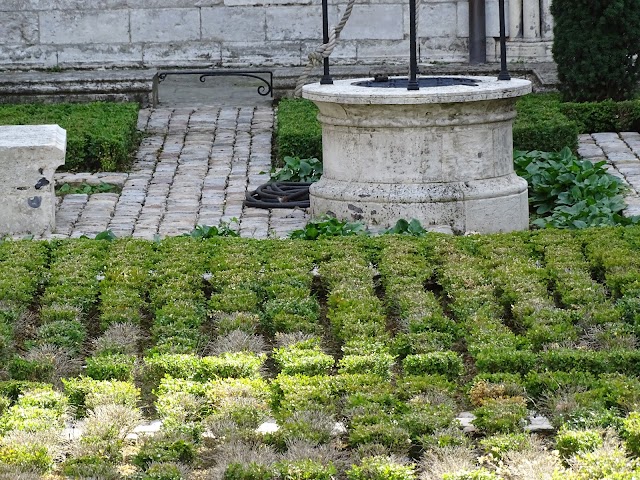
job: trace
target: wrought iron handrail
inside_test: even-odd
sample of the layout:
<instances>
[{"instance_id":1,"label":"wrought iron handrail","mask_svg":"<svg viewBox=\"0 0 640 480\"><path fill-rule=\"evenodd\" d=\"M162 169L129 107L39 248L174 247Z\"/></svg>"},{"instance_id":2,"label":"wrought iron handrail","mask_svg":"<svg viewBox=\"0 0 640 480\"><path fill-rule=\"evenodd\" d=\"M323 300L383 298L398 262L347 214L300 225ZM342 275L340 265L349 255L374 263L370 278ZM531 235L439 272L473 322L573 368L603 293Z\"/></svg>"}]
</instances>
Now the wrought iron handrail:
<instances>
[{"instance_id":1,"label":"wrought iron handrail","mask_svg":"<svg viewBox=\"0 0 640 480\"><path fill-rule=\"evenodd\" d=\"M207 77L222 76L237 76L248 77L260 80L265 85L259 85L257 89L257 93L262 96L269 96L273 97L273 72L269 70L168 70L164 71L158 71L156 74L157 81L160 83L165 80L168 75L200 75L199 80L204 83Z\"/></svg>"}]
</instances>

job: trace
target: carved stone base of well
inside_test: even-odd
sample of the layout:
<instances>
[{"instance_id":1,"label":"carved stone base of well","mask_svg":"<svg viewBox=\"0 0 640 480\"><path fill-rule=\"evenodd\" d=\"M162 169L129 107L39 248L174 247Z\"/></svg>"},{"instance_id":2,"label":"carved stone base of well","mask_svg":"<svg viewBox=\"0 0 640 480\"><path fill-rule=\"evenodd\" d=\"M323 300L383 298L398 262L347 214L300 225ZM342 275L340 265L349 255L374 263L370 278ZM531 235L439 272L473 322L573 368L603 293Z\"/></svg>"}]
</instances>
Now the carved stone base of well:
<instances>
[{"instance_id":1,"label":"carved stone base of well","mask_svg":"<svg viewBox=\"0 0 640 480\"><path fill-rule=\"evenodd\" d=\"M489 233L528 229L528 212L527 183L516 174L487 181L458 182L445 184L403 184L399 185L358 183L334 181L320 181L310 187L312 198L311 213L314 218L326 214L353 221L364 221L371 226L392 227L398 219L418 219L423 226L438 225L448 225L456 232L478 232Z\"/></svg>"}]
</instances>

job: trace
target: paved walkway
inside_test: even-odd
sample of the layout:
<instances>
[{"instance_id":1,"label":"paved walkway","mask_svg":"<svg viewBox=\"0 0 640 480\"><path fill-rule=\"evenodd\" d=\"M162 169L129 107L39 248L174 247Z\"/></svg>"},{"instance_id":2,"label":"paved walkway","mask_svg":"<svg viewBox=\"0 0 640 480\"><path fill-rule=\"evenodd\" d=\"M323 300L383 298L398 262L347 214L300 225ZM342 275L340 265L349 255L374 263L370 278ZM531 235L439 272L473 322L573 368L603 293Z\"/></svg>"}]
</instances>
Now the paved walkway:
<instances>
[{"instance_id":1,"label":"paved walkway","mask_svg":"<svg viewBox=\"0 0 640 480\"><path fill-rule=\"evenodd\" d=\"M282 237L306 224L308 216L304 210L243 208L245 193L268 181L271 158L274 115L272 107L263 103L257 106L204 106L198 107L170 106L140 111L139 127L144 137L131 172L127 174L56 174L57 183L87 181L95 183L101 181L123 185L121 194L109 193L67 195L59 200L54 237L93 236L109 228L117 237L130 236L150 239L190 232L197 225L215 225L237 219L240 236L257 238ZM640 132L600 133L580 136L579 155L594 161L605 160L611 173L624 179L630 186L626 215L640 215Z\"/></svg>"},{"instance_id":2,"label":"paved walkway","mask_svg":"<svg viewBox=\"0 0 640 480\"><path fill-rule=\"evenodd\" d=\"M630 188L625 200L628 206L624 213L627 216L640 215L640 132L622 132L620 133L599 133L580 135L579 142L578 155L594 162L603 161L607 162L608 172L624 180Z\"/></svg>"},{"instance_id":3,"label":"paved walkway","mask_svg":"<svg viewBox=\"0 0 640 480\"><path fill-rule=\"evenodd\" d=\"M305 225L309 218L303 210L243 208L245 193L268 181L271 160L274 114L271 106L214 107L204 106L191 108L182 107L149 109L140 111L139 128L145 133L130 174L56 175L57 183L82 181L119 183L123 185L122 194L108 193L66 195L58 205L54 237L93 236L109 228L117 237L128 236L152 239L158 235L162 237L190 232L197 225L215 225L237 219L240 236L258 238L281 237Z\"/></svg>"}]
</instances>

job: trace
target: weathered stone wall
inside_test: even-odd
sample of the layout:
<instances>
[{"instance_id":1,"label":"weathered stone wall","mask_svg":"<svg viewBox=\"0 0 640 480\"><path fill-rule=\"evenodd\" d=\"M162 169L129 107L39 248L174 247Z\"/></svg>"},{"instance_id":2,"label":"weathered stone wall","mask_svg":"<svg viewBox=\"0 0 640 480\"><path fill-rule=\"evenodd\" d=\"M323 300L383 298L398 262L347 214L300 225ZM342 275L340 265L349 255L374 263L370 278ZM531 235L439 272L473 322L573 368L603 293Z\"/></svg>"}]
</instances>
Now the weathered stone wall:
<instances>
[{"instance_id":1,"label":"weathered stone wall","mask_svg":"<svg viewBox=\"0 0 640 480\"><path fill-rule=\"evenodd\" d=\"M321 38L321 0L0 0L0 69L127 67L162 67L226 65L302 65ZM333 63L405 63L408 56L408 0L359 0L331 58ZM468 60L468 0L422 0L419 11L420 62L463 62ZM513 60L546 61L550 59L550 19L547 0L513 0L508 25L513 35L508 45ZM496 58L498 29L497 0L487 0L487 57L490 62ZM346 0L330 0L330 23L335 25L345 6Z\"/></svg>"}]
</instances>

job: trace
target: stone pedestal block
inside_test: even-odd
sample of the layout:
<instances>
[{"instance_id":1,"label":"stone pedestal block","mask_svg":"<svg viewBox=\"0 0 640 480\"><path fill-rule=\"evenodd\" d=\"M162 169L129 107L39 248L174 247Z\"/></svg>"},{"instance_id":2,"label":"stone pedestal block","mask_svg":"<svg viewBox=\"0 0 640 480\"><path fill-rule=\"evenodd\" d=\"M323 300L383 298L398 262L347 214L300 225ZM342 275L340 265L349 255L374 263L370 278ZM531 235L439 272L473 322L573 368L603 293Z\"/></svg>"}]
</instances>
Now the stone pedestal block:
<instances>
[{"instance_id":1,"label":"stone pedestal block","mask_svg":"<svg viewBox=\"0 0 640 480\"><path fill-rule=\"evenodd\" d=\"M313 84L303 87L303 96L317 103L323 131L323 177L310 188L311 214L316 217L329 212L342 219L361 220L370 225L390 227L400 218L419 220L424 226L448 225L456 232L475 231L485 233L528 229L527 182L515 174L513 164L512 124L516 114L514 106L517 97L531 92L531 82L524 80L497 81L494 77L466 77L474 79L475 85L424 87L417 91L403 89L358 86L353 84L364 79L337 81L332 85Z\"/></svg>"},{"instance_id":2,"label":"stone pedestal block","mask_svg":"<svg viewBox=\"0 0 640 480\"><path fill-rule=\"evenodd\" d=\"M37 125L35 126L0 126L0 199L3 205L0 209L0 234L30 234L39 235L55 230L55 210L54 171L65 162L66 144L66 131L56 125Z\"/></svg>"}]
</instances>

